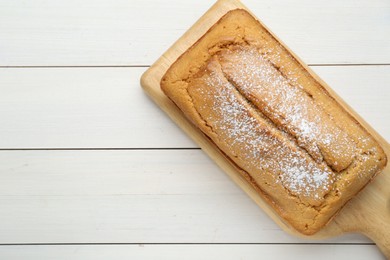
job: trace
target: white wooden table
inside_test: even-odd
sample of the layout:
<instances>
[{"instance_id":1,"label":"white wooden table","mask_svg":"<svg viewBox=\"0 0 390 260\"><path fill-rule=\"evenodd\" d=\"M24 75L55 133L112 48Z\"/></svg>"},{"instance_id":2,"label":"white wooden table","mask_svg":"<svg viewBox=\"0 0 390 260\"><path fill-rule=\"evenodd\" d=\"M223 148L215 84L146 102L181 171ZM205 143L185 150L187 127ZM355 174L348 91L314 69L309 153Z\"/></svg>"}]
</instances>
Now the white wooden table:
<instances>
[{"instance_id":1,"label":"white wooden table","mask_svg":"<svg viewBox=\"0 0 390 260\"><path fill-rule=\"evenodd\" d=\"M352 234L324 241L307 241L288 236L275 224L184 134L169 119L141 90L139 80L142 73L212 5L213 1L77 0L0 0L0 259L262 259L361 259L384 259L371 240L360 235ZM390 139L390 0L298 0L244 0L247 6L306 62L386 139Z\"/></svg>"}]
</instances>

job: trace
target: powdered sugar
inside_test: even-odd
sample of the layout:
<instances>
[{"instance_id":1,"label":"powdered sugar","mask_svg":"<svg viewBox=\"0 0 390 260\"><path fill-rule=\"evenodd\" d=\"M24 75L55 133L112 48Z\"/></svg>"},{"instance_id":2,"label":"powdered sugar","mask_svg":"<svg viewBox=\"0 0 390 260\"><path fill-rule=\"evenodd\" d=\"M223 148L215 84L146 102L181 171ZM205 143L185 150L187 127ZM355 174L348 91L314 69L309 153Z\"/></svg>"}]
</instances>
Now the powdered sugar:
<instances>
[{"instance_id":1,"label":"powdered sugar","mask_svg":"<svg viewBox=\"0 0 390 260\"><path fill-rule=\"evenodd\" d=\"M257 116L249 113L250 105L245 100L241 98L237 90L223 76L222 72L212 71L209 76L205 81L208 86L206 89L198 90L195 87L195 91L201 91L201 95L204 100L203 105L197 108L202 117L213 130L221 139L217 141L224 143L222 150L233 158L239 160L242 168L253 174L255 179L264 179L264 176L271 176L276 185L281 185L294 195L298 195L315 199L321 199L327 191L332 181L332 172L325 167L317 164L309 157L301 151L294 148L285 137L281 136L274 127ZM208 107L212 99L212 108Z\"/></svg>"},{"instance_id":2,"label":"powdered sugar","mask_svg":"<svg viewBox=\"0 0 390 260\"><path fill-rule=\"evenodd\" d=\"M257 106L260 111L289 134L297 139L299 145L303 148L318 162L325 160L330 166L338 171L342 170L348 166L352 161L354 156L354 146L347 134L340 130L314 101L311 97L311 93L306 93L302 86L297 83L297 79L293 77L287 77L282 74L276 66L271 63L253 47L249 49L239 49L231 51L227 51L221 55L223 71L236 86L243 95Z\"/></svg>"}]
</instances>

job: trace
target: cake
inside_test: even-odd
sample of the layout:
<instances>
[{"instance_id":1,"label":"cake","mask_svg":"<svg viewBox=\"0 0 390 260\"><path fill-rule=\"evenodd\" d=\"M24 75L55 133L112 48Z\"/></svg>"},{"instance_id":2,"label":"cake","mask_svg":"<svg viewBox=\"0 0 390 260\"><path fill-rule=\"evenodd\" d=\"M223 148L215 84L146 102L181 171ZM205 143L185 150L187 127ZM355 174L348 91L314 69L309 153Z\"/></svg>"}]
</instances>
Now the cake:
<instances>
[{"instance_id":1,"label":"cake","mask_svg":"<svg viewBox=\"0 0 390 260\"><path fill-rule=\"evenodd\" d=\"M237 9L228 12L193 45L178 58L167 71L161 81L161 88L166 95L198 129L202 131L237 169L254 188L288 224L303 234L310 235L315 233L327 224L345 204L369 183L386 165L387 158L377 141L331 96L323 85L258 21L245 10Z\"/></svg>"}]
</instances>

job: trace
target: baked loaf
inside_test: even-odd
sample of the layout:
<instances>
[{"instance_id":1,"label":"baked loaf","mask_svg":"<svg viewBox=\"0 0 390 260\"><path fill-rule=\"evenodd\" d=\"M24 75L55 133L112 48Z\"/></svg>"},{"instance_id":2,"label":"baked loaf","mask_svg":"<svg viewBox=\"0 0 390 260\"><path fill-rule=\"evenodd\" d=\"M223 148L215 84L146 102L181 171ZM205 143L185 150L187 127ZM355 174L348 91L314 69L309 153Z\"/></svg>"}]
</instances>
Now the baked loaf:
<instances>
[{"instance_id":1,"label":"baked loaf","mask_svg":"<svg viewBox=\"0 0 390 260\"><path fill-rule=\"evenodd\" d=\"M167 71L161 82L161 89L179 108L190 121L204 133L239 170L249 183L270 203L277 213L299 232L309 235L315 233L323 226L386 165L386 157L382 149L370 134L339 104L334 100L320 83L247 11L236 9L226 14L197 42L180 57Z\"/></svg>"}]
</instances>

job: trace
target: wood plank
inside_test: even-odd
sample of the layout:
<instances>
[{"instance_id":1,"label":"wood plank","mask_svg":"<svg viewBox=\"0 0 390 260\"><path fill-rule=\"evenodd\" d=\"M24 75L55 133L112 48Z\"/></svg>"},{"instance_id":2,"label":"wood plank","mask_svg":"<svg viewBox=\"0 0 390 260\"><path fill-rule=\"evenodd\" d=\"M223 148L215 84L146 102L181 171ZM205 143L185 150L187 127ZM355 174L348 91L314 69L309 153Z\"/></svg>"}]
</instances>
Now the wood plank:
<instances>
[{"instance_id":1,"label":"wood plank","mask_svg":"<svg viewBox=\"0 0 390 260\"><path fill-rule=\"evenodd\" d=\"M370 243L371 241L360 235L351 234L329 240L309 241L293 237L284 232L200 150L168 150L128 151L124 150L104 151L42 151L0 151L0 244L41 243L304 243L308 242L337 243Z\"/></svg>"},{"instance_id":2,"label":"wood plank","mask_svg":"<svg viewBox=\"0 0 390 260\"><path fill-rule=\"evenodd\" d=\"M385 259L374 245L270 245L143 245L96 245L34 246L0 246L0 257L4 259L13 260L20 260L27 259L31 260L52 259L63 260L67 259L78 260L90 260L109 259L113 260L126 259L178 259L182 260L184 258L189 260L208 259L238 259L253 260L257 259L261 256L262 259L295 259L308 260L315 259L319 260L338 259L348 259L353 258L354 260L379 259Z\"/></svg>"},{"instance_id":3,"label":"wood plank","mask_svg":"<svg viewBox=\"0 0 390 260\"><path fill-rule=\"evenodd\" d=\"M30 1L17 0L0 2L0 66L119 65L150 65L213 4L208 1L181 1L177 0L163 1L90 0L81 2L76 0L64 1ZM308 64L364 63L390 63L390 24L387 19L390 8L390 2L386 0L347 0L343 1L331 0L312 1L264 0L260 2L255 0L245 0L244 3L295 52Z\"/></svg>"},{"instance_id":4,"label":"wood plank","mask_svg":"<svg viewBox=\"0 0 390 260\"><path fill-rule=\"evenodd\" d=\"M140 87L139 78L146 68L27 68L23 69L0 69L0 142L0 148L126 148L197 147L145 94ZM386 139L390 141L390 93L387 88L390 84L390 66L321 66L312 68L351 106Z\"/></svg>"},{"instance_id":5,"label":"wood plank","mask_svg":"<svg viewBox=\"0 0 390 260\"><path fill-rule=\"evenodd\" d=\"M49 69L0 69L0 117L2 121L0 125L0 147L5 148L74 148L87 147L91 148L110 147L195 147L192 141L181 132L148 98L143 92L139 83L139 79L145 68L51 68Z\"/></svg>"}]
</instances>

